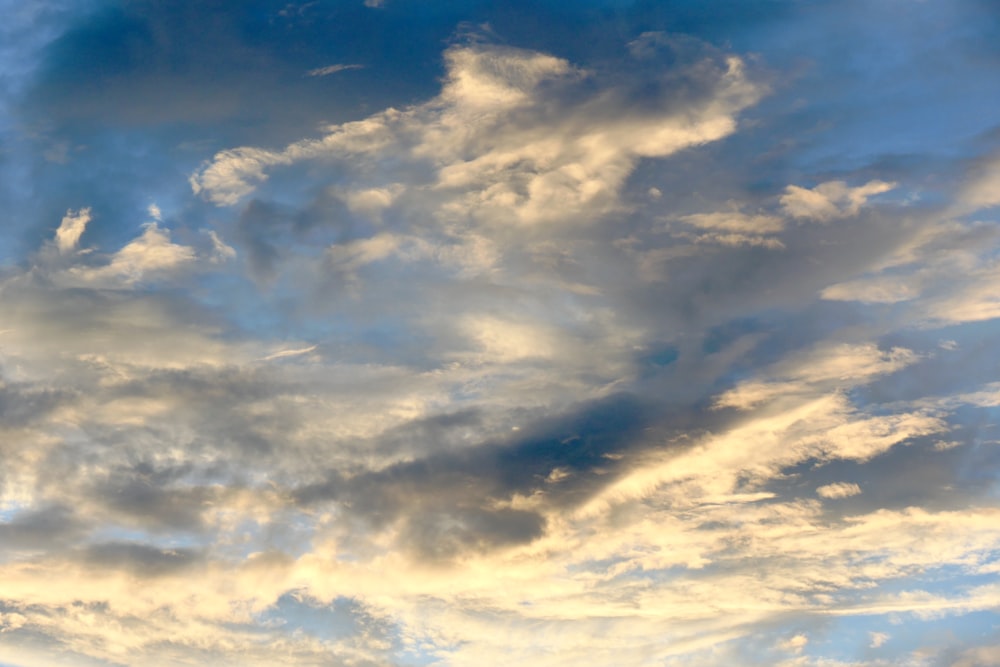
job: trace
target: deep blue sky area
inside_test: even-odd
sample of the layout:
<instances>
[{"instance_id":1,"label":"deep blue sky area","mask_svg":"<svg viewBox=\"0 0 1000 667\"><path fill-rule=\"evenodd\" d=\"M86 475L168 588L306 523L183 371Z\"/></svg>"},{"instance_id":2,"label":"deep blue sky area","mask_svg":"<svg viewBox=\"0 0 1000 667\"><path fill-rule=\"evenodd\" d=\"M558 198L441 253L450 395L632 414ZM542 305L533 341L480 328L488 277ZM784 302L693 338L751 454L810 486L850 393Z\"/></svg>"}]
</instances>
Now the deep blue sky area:
<instances>
[{"instance_id":1,"label":"deep blue sky area","mask_svg":"<svg viewBox=\"0 0 1000 667\"><path fill-rule=\"evenodd\" d=\"M982 667L1000 664L1000 448L1000 360L995 343L1000 315L1000 7L984 0L586 0L582 1L254 0L0 0L0 561L0 667L334 666L583 666Z\"/></svg>"}]
</instances>

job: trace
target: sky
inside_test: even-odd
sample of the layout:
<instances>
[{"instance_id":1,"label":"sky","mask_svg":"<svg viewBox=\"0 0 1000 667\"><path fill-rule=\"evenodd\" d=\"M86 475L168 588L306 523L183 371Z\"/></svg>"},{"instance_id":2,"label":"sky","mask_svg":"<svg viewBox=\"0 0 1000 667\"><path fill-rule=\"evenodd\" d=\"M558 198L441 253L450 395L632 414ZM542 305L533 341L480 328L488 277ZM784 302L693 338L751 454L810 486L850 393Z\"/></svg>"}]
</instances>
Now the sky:
<instances>
[{"instance_id":1,"label":"sky","mask_svg":"<svg viewBox=\"0 0 1000 667\"><path fill-rule=\"evenodd\" d=\"M1000 6L989 0L0 0L0 554L0 667L393 667L523 665L542 667L983 667L1000 664L1000 28Z\"/></svg>"}]
</instances>

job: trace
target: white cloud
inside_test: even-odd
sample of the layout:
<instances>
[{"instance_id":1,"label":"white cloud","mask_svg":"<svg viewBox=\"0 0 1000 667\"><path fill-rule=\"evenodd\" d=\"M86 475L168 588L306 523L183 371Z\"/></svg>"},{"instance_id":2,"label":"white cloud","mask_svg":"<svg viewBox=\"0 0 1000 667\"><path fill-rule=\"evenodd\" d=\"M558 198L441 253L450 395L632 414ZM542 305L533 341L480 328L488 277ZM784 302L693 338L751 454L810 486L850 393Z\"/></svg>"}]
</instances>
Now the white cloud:
<instances>
[{"instance_id":1,"label":"white cloud","mask_svg":"<svg viewBox=\"0 0 1000 667\"><path fill-rule=\"evenodd\" d=\"M938 290L917 304L919 314L926 325L933 327L954 324L983 321L1000 318L1000 296L994 286L1000 278L1000 269L991 258L983 258L982 263L963 274L950 277L949 290Z\"/></svg>"},{"instance_id":2,"label":"white cloud","mask_svg":"<svg viewBox=\"0 0 1000 667\"><path fill-rule=\"evenodd\" d=\"M154 203L149 208L150 215L154 220L144 224L140 235L110 255L104 255L91 249L84 252L78 252L79 240L91 219L90 208L67 212L54 236L54 246L61 258L52 255L49 243L38 253L36 270L48 276L60 285L118 289L129 289L145 281L157 280L178 275L184 269L197 263L199 258L195 248L171 242L169 230L161 226L161 211ZM208 235L212 245L211 255L203 258L210 263L221 263L235 258L236 250L224 242L214 230L202 230Z\"/></svg>"},{"instance_id":3,"label":"white cloud","mask_svg":"<svg viewBox=\"0 0 1000 667\"><path fill-rule=\"evenodd\" d=\"M823 498L832 499L846 498L861 494L861 489L859 485L855 483L840 482L821 486L816 489L816 493Z\"/></svg>"},{"instance_id":4,"label":"white cloud","mask_svg":"<svg viewBox=\"0 0 1000 667\"><path fill-rule=\"evenodd\" d=\"M874 278L854 280L829 286L821 291L821 297L828 300L839 301L855 301L868 304L891 304L911 300L919 296L921 289L912 276L883 276Z\"/></svg>"},{"instance_id":5,"label":"white cloud","mask_svg":"<svg viewBox=\"0 0 1000 667\"><path fill-rule=\"evenodd\" d=\"M142 234L111 256L108 264L99 267L77 266L69 269L65 274L84 284L115 286L130 286L153 275L174 271L196 260L193 248L172 243L168 231L160 228L156 222L144 224Z\"/></svg>"},{"instance_id":6,"label":"white cloud","mask_svg":"<svg viewBox=\"0 0 1000 667\"><path fill-rule=\"evenodd\" d=\"M745 214L734 208L732 210L693 214L679 217L676 221L695 231L681 230L672 232L675 238L687 239L697 244L706 244L730 247L749 246L763 247L776 250L785 249L785 244L775 234L785 229L785 221L780 217L762 214Z\"/></svg>"},{"instance_id":7,"label":"white cloud","mask_svg":"<svg viewBox=\"0 0 1000 667\"><path fill-rule=\"evenodd\" d=\"M861 276L829 285L819 292L824 300L853 301L865 304L900 304L900 317L910 326L931 328L1000 318L1000 302L991 286L1000 278L995 256L1000 243L995 226L976 222L966 224L949 221L930 220L922 223L919 231L887 256L881 257Z\"/></svg>"},{"instance_id":8,"label":"white cloud","mask_svg":"<svg viewBox=\"0 0 1000 667\"><path fill-rule=\"evenodd\" d=\"M733 56L713 68L703 67L697 71L708 91L704 99L690 101L682 112L665 107L634 105L620 81L603 81L561 59L540 53L500 47L477 46L451 49L445 53L448 73L439 97L403 111L389 110L360 121L331 127L324 138L297 142L278 152L246 147L221 152L190 179L194 190L219 205L233 205L266 180L269 169L310 159L378 161L386 152L409 157L415 167L430 167L436 178L432 190L424 194L424 202L446 219L459 220L469 216L486 221L536 223L556 220L582 222L616 208L618 191L640 157L664 157L683 149L720 139L736 130L735 115L758 99L763 90L748 80L743 63ZM384 186L363 184L358 192ZM584 92L596 84L597 92Z\"/></svg>"},{"instance_id":9,"label":"white cloud","mask_svg":"<svg viewBox=\"0 0 1000 667\"><path fill-rule=\"evenodd\" d=\"M262 360L269 361L304 355L312 352L318 349L316 345L301 348L283 349L272 353L262 358Z\"/></svg>"},{"instance_id":10,"label":"white cloud","mask_svg":"<svg viewBox=\"0 0 1000 667\"><path fill-rule=\"evenodd\" d=\"M738 211L725 211L703 214L697 214L682 216L680 220L696 228L730 232L760 234L780 232L785 228L785 222L779 217L761 214L751 215L745 214Z\"/></svg>"},{"instance_id":11,"label":"white cloud","mask_svg":"<svg viewBox=\"0 0 1000 667\"><path fill-rule=\"evenodd\" d=\"M798 634L780 642L779 641L778 647L779 649L796 653L800 653L808 643L808 638L803 634Z\"/></svg>"},{"instance_id":12,"label":"white cloud","mask_svg":"<svg viewBox=\"0 0 1000 667\"><path fill-rule=\"evenodd\" d=\"M655 496L662 490L672 490L672 502L678 505L698 505L706 497L757 491L759 486L780 475L782 470L813 459L821 462L841 459L862 462L869 460L912 438L944 432L948 427L942 419L928 412L918 411L873 416L853 408L841 393L791 395L775 402L775 406L734 427L707 435L692 442L679 442L660 453L651 454L633 462L628 472L593 498L581 511L586 516L635 500Z\"/></svg>"},{"instance_id":13,"label":"white cloud","mask_svg":"<svg viewBox=\"0 0 1000 667\"><path fill-rule=\"evenodd\" d=\"M367 265L392 258L405 262L420 259L431 255L433 250L429 243L418 237L398 235L386 232L368 238L358 239L334 245L328 249L327 254L331 266L342 272L352 281L356 279L357 272Z\"/></svg>"},{"instance_id":14,"label":"white cloud","mask_svg":"<svg viewBox=\"0 0 1000 667\"><path fill-rule=\"evenodd\" d=\"M786 214L795 218L810 219L825 222L835 219L857 215L870 196L886 192L894 188L896 184L875 180L860 186L852 188L842 181L829 181L818 185L811 190L790 184L781 198L781 204Z\"/></svg>"},{"instance_id":15,"label":"white cloud","mask_svg":"<svg viewBox=\"0 0 1000 667\"><path fill-rule=\"evenodd\" d=\"M212 262L222 262L234 259L237 254L235 249L231 246L225 243L215 230L206 230L212 242L213 249Z\"/></svg>"},{"instance_id":16,"label":"white cloud","mask_svg":"<svg viewBox=\"0 0 1000 667\"><path fill-rule=\"evenodd\" d=\"M55 240L57 248L61 254L65 254L77 248L79 240L85 230L87 225L91 220L91 208L83 208L76 212L69 210L63 218L55 234Z\"/></svg>"},{"instance_id":17,"label":"white cloud","mask_svg":"<svg viewBox=\"0 0 1000 667\"><path fill-rule=\"evenodd\" d=\"M778 398L812 394L864 384L881 375L893 373L915 362L920 358L910 350L903 348L895 348L885 351L872 344L849 344L821 343L810 349L791 355L762 370L760 379L743 381L719 396L715 405L720 408L731 407L747 409Z\"/></svg>"},{"instance_id":18,"label":"white cloud","mask_svg":"<svg viewBox=\"0 0 1000 667\"><path fill-rule=\"evenodd\" d=\"M882 646L890 639L890 635L880 632L869 632L870 642L869 646L872 648L878 648Z\"/></svg>"},{"instance_id":19,"label":"white cloud","mask_svg":"<svg viewBox=\"0 0 1000 667\"><path fill-rule=\"evenodd\" d=\"M467 335L476 342L481 351L475 357L481 361L498 362L508 362L537 357L547 358L555 353L559 344L559 336L548 327L544 327L534 323L526 323L485 315L470 315L463 321L462 328Z\"/></svg>"},{"instance_id":20,"label":"white cloud","mask_svg":"<svg viewBox=\"0 0 1000 667\"><path fill-rule=\"evenodd\" d=\"M401 184L392 184L387 186L337 192L351 211L358 213L363 213L376 218L381 211L391 206L394 202L405 189Z\"/></svg>"}]
</instances>

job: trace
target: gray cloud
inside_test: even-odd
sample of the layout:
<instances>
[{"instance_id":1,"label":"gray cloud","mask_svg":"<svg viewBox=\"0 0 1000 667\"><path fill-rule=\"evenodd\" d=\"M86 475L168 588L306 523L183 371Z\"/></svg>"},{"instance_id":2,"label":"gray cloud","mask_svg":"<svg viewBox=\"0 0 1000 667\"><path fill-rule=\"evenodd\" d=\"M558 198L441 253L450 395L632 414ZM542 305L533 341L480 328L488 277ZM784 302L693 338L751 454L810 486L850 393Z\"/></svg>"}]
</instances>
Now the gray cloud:
<instances>
[{"instance_id":1,"label":"gray cloud","mask_svg":"<svg viewBox=\"0 0 1000 667\"><path fill-rule=\"evenodd\" d=\"M145 544L122 542L107 542L93 545L87 548L84 555L84 562L95 567L126 571L144 578L175 574L193 566L203 559L202 553L191 549L161 549Z\"/></svg>"}]
</instances>

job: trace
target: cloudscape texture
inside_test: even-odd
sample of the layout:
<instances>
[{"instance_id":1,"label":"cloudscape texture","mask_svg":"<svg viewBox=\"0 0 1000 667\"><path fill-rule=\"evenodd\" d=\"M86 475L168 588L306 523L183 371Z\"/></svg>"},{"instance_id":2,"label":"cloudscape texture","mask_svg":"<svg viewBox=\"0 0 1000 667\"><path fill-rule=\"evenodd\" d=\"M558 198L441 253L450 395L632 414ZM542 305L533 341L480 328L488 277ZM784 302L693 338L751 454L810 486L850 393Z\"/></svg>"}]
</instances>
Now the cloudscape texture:
<instances>
[{"instance_id":1,"label":"cloudscape texture","mask_svg":"<svg viewBox=\"0 0 1000 667\"><path fill-rule=\"evenodd\" d=\"M7 667L341 666L986 667L1000 662L1000 5L986 0L31 0L0 0L0 666Z\"/></svg>"}]
</instances>

